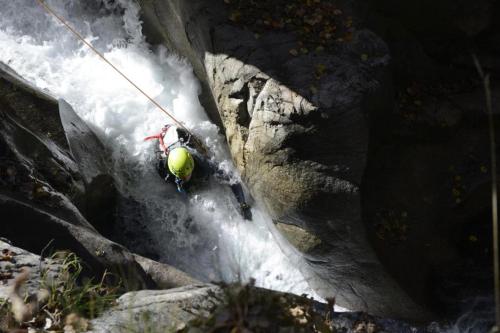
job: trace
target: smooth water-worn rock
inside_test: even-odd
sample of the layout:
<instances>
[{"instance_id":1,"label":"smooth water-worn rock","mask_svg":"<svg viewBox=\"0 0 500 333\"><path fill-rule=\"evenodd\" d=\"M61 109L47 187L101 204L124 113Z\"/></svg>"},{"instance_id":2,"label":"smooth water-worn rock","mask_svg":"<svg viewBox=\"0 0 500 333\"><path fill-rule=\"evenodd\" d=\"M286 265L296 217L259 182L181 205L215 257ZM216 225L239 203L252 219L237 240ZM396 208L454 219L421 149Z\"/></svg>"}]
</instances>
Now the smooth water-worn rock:
<instances>
[{"instance_id":1,"label":"smooth water-worn rock","mask_svg":"<svg viewBox=\"0 0 500 333\"><path fill-rule=\"evenodd\" d=\"M99 275L106 270L111 270L122 277L127 287L131 289L155 285L135 260L131 253L121 246L101 236L82 212L88 213L85 208L89 206L92 196L87 197L88 178L82 174L70 151L70 146L76 147L73 140L68 143L60 115L57 101L50 96L34 88L3 64L0 70L0 182L0 214L2 218L0 225L0 236L9 239L19 246L34 253L39 253L48 246L47 251L66 249L74 252L87 263L88 274ZM73 116L72 121L78 128L82 128L82 121ZM87 132L87 145L96 142L97 138L90 140L91 133ZM98 157L98 150L92 149L93 157ZM96 202L97 206L104 203Z\"/></svg>"},{"instance_id":2,"label":"smooth water-worn rock","mask_svg":"<svg viewBox=\"0 0 500 333\"><path fill-rule=\"evenodd\" d=\"M10 70L0 69L0 94L1 98L0 113L2 120L0 124L1 173L2 193L14 196L19 200L24 200L38 207L43 206L52 213L77 225L93 228L79 211L78 207L84 200L85 187L76 164L68 151L69 147L65 137L58 111L57 102L50 96L32 87Z\"/></svg>"},{"instance_id":3,"label":"smooth water-worn rock","mask_svg":"<svg viewBox=\"0 0 500 333\"><path fill-rule=\"evenodd\" d=\"M184 327L187 322L193 319L198 315L204 316L208 316L210 311L220 300L215 297L215 294L222 294L220 288L213 285L201 284L166 290L143 290L136 292L127 293L119 298L117 306L107 311L100 317L91 322L91 332L100 333L122 332L127 331L142 332L150 330L156 332L173 330Z\"/></svg>"},{"instance_id":4,"label":"smooth water-worn rock","mask_svg":"<svg viewBox=\"0 0 500 333\"><path fill-rule=\"evenodd\" d=\"M134 257L138 264L143 268L146 273L154 282L158 289L163 289L175 288L189 285L200 284L201 282L193 278L187 274L171 266L134 254Z\"/></svg>"},{"instance_id":5,"label":"smooth water-worn rock","mask_svg":"<svg viewBox=\"0 0 500 333\"><path fill-rule=\"evenodd\" d=\"M154 42L162 42L190 60L196 73L205 86L210 87L211 99L217 107L234 161L254 196L263 204L277 222L293 225L302 230L299 238L297 232L284 234L292 235L292 242L299 240L298 247L308 252L313 272L309 282L323 297L336 297L338 304L352 309L365 310L375 314L420 319L427 317L427 313L417 306L385 271L368 242L366 231L361 219L360 188L368 150L368 118L382 109L391 107L392 93L388 70L389 52L384 42L375 34L361 26L351 30L348 38L332 45L328 52L299 49L297 35L277 30L255 35L249 28L228 21L229 13L222 1L208 5L203 1L180 1L158 0L140 2L144 12L145 29ZM340 12L356 21L355 10L345 3Z\"/></svg>"},{"instance_id":6,"label":"smooth water-worn rock","mask_svg":"<svg viewBox=\"0 0 500 333\"><path fill-rule=\"evenodd\" d=\"M119 195L112 176L110 156L110 153L104 146L87 124L80 118L66 101L59 99L58 104L60 118L69 147L70 152L73 157L82 176L85 187L85 195L80 208L85 216L100 233L108 237L112 237L112 232L114 225L118 196Z\"/></svg>"}]
</instances>

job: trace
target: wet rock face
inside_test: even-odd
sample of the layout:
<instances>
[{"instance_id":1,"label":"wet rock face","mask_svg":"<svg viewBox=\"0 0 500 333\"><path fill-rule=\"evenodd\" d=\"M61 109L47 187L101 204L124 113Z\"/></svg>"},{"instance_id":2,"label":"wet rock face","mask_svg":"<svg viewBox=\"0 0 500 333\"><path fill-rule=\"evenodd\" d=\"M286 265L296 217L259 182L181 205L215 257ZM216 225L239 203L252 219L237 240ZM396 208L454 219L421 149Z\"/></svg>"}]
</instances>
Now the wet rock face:
<instances>
[{"instance_id":1,"label":"wet rock face","mask_svg":"<svg viewBox=\"0 0 500 333\"><path fill-rule=\"evenodd\" d=\"M35 253L40 253L45 247L48 252L57 249L66 249L74 252L88 264L89 269L87 273L100 275L106 269L110 269L122 275L132 289L141 286L153 286L152 282L130 253L123 247L101 236L96 229L103 220L98 218L102 213L100 206L106 194L112 193L106 186L110 186L109 182L105 182L106 172L95 162L105 157L96 137L83 123L63 100L63 108L50 96L34 88L6 66L2 64L0 70L0 212L2 219L0 226L0 235L9 239L19 246ZM75 132L64 131L69 125L80 130ZM87 139L78 145L78 134ZM77 161L71 153L76 154L81 158ZM109 200L103 203L111 206Z\"/></svg>"},{"instance_id":2,"label":"wet rock face","mask_svg":"<svg viewBox=\"0 0 500 333\"><path fill-rule=\"evenodd\" d=\"M361 221L360 188L368 150L368 118L382 109L392 107L392 93L388 73L389 53L385 43L376 35L361 25L351 28L358 20L355 11L349 4L338 4L338 10L330 9L342 32L322 49L312 49L310 45L321 40L313 34L300 36L291 28L278 28L256 33L239 21L221 0L208 5L203 1L186 2L159 0L141 2L146 33L156 42L162 42L190 60L198 77L210 89L211 101L216 105L235 162L252 193L267 209L277 222L293 225L295 230L283 233L292 237L292 242L306 242L297 246L313 255L311 285L323 296L335 296L341 306L368 311L375 314L420 319L426 316L385 272L368 243L364 226Z\"/></svg>"},{"instance_id":3,"label":"wet rock face","mask_svg":"<svg viewBox=\"0 0 500 333\"><path fill-rule=\"evenodd\" d=\"M117 205L118 193L112 175L110 158L110 153L104 146L90 128L79 117L68 103L63 100L58 100L59 113L65 136L69 145L71 155L75 160L85 186L85 195L84 202L79 208L84 212L85 216L100 233L108 237L112 237L112 232L114 225L116 205Z\"/></svg>"},{"instance_id":4,"label":"wet rock face","mask_svg":"<svg viewBox=\"0 0 500 333\"><path fill-rule=\"evenodd\" d=\"M84 202L84 183L79 173L78 167L72 158L68 150L69 146L65 138L58 112L57 103L53 98L31 87L8 68L4 66L0 69L1 77L1 97L0 114L2 118L0 134L0 144L2 155L2 172L3 192L34 203L34 205L44 206L59 217L67 219L76 224L90 227L90 225L79 212L77 206Z\"/></svg>"}]
</instances>

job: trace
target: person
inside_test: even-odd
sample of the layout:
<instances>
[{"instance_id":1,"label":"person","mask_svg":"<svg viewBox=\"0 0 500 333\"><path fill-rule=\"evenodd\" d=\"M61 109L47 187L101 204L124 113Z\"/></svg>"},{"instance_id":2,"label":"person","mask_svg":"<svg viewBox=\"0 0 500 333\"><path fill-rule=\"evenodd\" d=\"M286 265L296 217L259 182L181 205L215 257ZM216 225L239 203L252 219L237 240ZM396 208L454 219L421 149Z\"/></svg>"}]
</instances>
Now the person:
<instances>
[{"instance_id":1,"label":"person","mask_svg":"<svg viewBox=\"0 0 500 333\"><path fill-rule=\"evenodd\" d=\"M229 183L232 191L239 205L240 212L245 219L251 220L251 212L250 207L246 202L244 192L241 183L230 182L231 177L214 163L205 158L198 150L192 140L191 134L187 130L171 125L166 124L158 134L149 136L144 139L146 141L157 139L159 146L159 151L157 151L157 169L160 176L167 182L173 182L177 188L177 191L184 194L193 186L193 182L198 183L202 183L208 181L209 176L213 175L219 180Z\"/></svg>"}]
</instances>

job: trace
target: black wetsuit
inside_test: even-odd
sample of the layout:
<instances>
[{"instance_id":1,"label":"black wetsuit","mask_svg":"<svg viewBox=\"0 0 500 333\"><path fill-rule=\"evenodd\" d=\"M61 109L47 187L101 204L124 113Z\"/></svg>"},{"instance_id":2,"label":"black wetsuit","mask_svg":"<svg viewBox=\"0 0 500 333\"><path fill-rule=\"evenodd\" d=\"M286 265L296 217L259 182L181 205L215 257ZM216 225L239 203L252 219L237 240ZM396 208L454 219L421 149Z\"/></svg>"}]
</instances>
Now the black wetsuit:
<instances>
[{"instance_id":1,"label":"black wetsuit","mask_svg":"<svg viewBox=\"0 0 500 333\"><path fill-rule=\"evenodd\" d=\"M220 169L216 165L205 158L195 150L195 148L190 145L189 135L185 130L177 128L177 137L178 135L180 145L186 147L190 152L194 160L194 168L191 176L191 180L187 182L181 182L170 172L167 164L168 156L165 158L159 157L157 167L159 175L166 181L172 183L186 191L190 191L191 188L201 183L206 183L211 175L223 182L228 182L231 189L240 207L240 211L245 219L250 220L251 218L251 213L250 208L246 202L244 192L241 184L239 183L230 184L230 176Z\"/></svg>"}]
</instances>

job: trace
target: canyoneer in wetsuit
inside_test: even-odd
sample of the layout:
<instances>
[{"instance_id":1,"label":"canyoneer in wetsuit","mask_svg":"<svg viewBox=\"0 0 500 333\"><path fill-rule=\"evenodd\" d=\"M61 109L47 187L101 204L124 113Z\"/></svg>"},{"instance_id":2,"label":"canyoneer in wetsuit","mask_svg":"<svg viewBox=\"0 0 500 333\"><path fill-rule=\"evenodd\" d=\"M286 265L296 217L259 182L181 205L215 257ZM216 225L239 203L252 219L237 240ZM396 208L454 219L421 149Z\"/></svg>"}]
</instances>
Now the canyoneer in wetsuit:
<instances>
[{"instance_id":1,"label":"canyoneer in wetsuit","mask_svg":"<svg viewBox=\"0 0 500 333\"><path fill-rule=\"evenodd\" d=\"M185 193L191 187L193 182L200 182L207 181L210 174L212 174L218 179L222 181L229 182L231 177L213 163L200 154L191 143L191 134L184 129L171 125L165 125L162 129L160 133L146 137L145 141L154 139L158 139L160 149L157 153L158 162L157 169L160 176L167 182L174 182L179 193ZM237 199L242 216L246 219L251 220L251 213L249 205L246 203L244 193L240 183L229 184L232 191Z\"/></svg>"}]
</instances>

